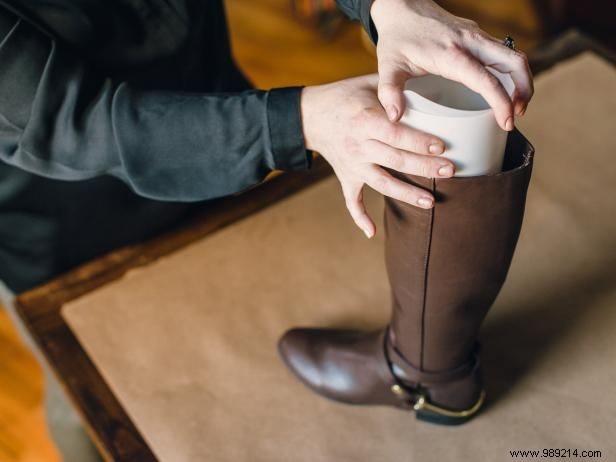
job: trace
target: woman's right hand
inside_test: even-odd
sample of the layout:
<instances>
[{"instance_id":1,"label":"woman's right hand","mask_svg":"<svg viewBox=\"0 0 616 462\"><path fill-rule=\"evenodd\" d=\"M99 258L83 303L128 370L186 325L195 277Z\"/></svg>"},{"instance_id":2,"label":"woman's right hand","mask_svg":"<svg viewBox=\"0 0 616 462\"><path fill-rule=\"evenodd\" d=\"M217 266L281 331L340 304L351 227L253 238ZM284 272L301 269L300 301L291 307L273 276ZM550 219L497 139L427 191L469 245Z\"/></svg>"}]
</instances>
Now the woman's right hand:
<instances>
[{"instance_id":1,"label":"woman's right hand","mask_svg":"<svg viewBox=\"0 0 616 462\"><path fill-rule=\"evenodd\" d=\"M401 124L390 122L377 97L378 75L374 74L349 79L324 85L306 87L302 90L301 103L302 123L306 147L321 154L332 167L340 182L347 207L355 223L370 238L375 234L376 228L365 208L362 195L363 187L366 184L382 194L418 207L428 209L434 206L434 198L430 192L407 183L391 176L383 167L405 173L431 178L447 178L453 176L455 168L451 161L440 156L445 150L445 143L436 137Z\"/></svg>"}]
</instances>

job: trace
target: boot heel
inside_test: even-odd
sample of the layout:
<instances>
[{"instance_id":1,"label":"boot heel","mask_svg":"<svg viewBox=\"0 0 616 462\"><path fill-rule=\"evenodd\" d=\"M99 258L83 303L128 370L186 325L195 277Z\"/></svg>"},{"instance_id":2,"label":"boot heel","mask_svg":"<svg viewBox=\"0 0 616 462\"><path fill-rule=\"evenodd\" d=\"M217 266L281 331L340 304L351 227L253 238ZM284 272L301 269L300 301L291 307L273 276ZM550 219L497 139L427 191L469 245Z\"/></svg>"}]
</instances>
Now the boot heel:
<instances>
[{"instance_id":1,"label":"boot heel","mask_svg":"<svg viewBox=\"0 0 616 462\"><path fill-rule=\"evenodd\" d=\"M440 425L454 426L459 425L466 423L473 418L475 414L470 416L462 417L453 417L435 413L430 411L424 410L419 410L415 412L416 419L419 420L430 423Z\"/></svg>"}]
</instances>

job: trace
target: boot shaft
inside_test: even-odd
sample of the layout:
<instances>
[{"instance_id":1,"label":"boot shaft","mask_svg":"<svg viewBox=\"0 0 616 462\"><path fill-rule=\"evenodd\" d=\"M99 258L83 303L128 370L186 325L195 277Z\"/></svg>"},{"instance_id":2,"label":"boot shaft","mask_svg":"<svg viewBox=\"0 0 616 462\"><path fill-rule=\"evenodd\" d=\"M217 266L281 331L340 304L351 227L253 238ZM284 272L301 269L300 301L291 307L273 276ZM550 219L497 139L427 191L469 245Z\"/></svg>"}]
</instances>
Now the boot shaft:
<instances>
[{"instance_id":1,"label":"boot shaft","mask_svg":"<svg viewBox=\"0 0 616 462\"><path fill-rule=\"evenodd\" d=\"M509 134L503 171L495 175L441 179L429 179L396 173L396 177L432 192L436 199L435 207L427 211L386 197L385 207L386 265L391 287L393 312L390 333L390 343L410 364L421 371L445 371L458 367L469 361L480 325L503 285L514 253L522 223L527 190L531 175L534 150L528 141L516 130Z\"/></svg>"}]
</instances>

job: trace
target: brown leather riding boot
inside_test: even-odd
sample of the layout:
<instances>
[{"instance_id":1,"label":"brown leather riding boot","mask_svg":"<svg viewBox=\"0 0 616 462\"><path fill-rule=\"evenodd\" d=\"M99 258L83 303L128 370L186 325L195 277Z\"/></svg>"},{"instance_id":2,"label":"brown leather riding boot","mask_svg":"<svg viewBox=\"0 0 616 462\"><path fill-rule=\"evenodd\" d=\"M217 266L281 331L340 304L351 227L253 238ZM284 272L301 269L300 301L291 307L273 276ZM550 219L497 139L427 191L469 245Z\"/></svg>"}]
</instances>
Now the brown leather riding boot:
<instances>
[{"instance_id":1,"label":"brown leather riding boot","mask_svg":"<svg viewBox=\"0 0 616 462\"><path fill-rule=\"evenodd\" d=\"M385 205L386 261L392 296L392 317L389 326L375 332L328 329L298 328L289 330L279 341L279 351L286 365L308 386L320 394L338 401L357 404L387 404L406 409L414 409L418 418L444 424L461 424L477 413L484 399L477 335L480 325L504 283L521 229L527 189L530 180L534 149L516 129L508 137L503 171L495 175L441 179L429 179L394 173L400 178L433 192L437 202L433 210L423 210L386 197Z\"/></svg>"}]
</instances>

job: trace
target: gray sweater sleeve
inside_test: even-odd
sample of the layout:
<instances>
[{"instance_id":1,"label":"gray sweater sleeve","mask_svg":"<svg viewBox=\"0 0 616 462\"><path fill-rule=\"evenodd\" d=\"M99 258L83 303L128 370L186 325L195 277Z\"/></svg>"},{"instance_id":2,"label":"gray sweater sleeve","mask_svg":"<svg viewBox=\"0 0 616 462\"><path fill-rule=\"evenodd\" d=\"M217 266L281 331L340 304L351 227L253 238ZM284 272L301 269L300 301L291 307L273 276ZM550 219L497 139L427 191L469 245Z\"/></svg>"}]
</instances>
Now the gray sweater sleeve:
<instances>
[{"instance_id":1,"label":"gray sweater sleeve","mask_svg":"<svg viewBox=\"0 0 616 462\"><path fill-rule=\"evenodd\" d=\"M338 7L351 19L360 21L363 27L369 35L373 42L377 44L378 38L378 33L370 15L370 9L374 1L375 0L336 0Z\"/></svg>"},{"instance_id":2,"label":"gray sweater sleeve","mask_svg":"<svg viewBox=\"0 0 616 462\"><path fill-rule=\"evenodd\" d=\"M301 126L299 106L301 87L280 88L269 91L253 90L240 93L204 94L141 90L126 83L111 79L98 69L86 63L47 35L15 16L10 23L3 15L0 27L0 160L39 175L62 180L80 180L106 174L114 175L127 183L140 195L161 200L190 201L203 200L235 193L258 183L273 169L298 170L310 168L311 157L305 148Z\"/></svg>"}]
</instances>

